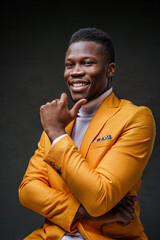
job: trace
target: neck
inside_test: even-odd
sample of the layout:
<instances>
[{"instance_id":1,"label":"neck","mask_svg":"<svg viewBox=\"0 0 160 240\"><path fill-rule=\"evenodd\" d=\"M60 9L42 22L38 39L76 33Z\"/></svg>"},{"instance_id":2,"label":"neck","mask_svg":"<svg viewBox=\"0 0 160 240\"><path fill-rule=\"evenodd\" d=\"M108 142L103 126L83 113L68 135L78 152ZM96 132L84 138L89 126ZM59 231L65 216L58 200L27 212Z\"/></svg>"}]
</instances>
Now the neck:
<instances>
[{"instance_id":1,"label":"neck","mask_svg":"<svg viewBox=\"0 0 160 240\"><path fill-rule=\"evenodd\" d=\"M94 114L97 110L102 102L111 94L113 89L111 88L109 89L101 94L101 95L94 99L90 101L83 105L82 106L80 110L79 111L78 116L89 114Z\"/></svg>"}]
</instances>

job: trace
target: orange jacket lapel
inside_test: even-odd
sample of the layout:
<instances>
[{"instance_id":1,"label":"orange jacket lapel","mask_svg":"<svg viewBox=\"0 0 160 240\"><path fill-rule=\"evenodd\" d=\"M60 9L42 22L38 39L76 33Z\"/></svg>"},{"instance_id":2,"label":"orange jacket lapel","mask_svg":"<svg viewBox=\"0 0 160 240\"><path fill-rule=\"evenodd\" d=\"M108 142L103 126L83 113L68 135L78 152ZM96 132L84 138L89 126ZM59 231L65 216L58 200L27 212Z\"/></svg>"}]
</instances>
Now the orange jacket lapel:
<instances>
[{"instance_id":1,"label":"orange jacket lapel","mask_svg":"<svg viewBox=\"0 0 160 240\"><path fill-rule=\"evenodd\" d=\"M80 151L84 157L86 156L88 149L91 143L96 137L104 125L108 120L110 118L118 111L119 111L119 99L112 93L107 99L103 101L103 102L97 111L95 115L91 121L89 126L84 136L81 146Z\"/></svg>"}]
</instances>

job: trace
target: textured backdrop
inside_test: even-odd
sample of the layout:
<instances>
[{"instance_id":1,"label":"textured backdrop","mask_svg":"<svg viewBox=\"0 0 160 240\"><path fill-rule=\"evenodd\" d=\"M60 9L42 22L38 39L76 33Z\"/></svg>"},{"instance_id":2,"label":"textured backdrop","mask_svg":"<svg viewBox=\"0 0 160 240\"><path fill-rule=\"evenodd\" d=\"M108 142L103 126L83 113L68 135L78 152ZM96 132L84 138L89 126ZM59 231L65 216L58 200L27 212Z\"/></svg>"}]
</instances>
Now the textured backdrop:
<instances>
[{"instance_id":1,"label":"textured backdrop","mask_svg":"<svg viewBox=\"0 0 160 240\"><path fill-rule=\"evenodd\" d=\"M160 105L159 95L160 89L159 83L160 79L160 10L158 1L153 0L151 1L94 1L86 5L85 1L59 1L59 2L43 0L24 0L1 3L0 12L1 21L0 54L0 96L1 100L0 109L0 184L1 191L0 204L0 211L1 215L0 224L0 238L6 240L18 240L22 239L32 231L42 225L44 220L41 216L21 206L18 199L18 187L21 181L30 158L33 154L42 131L39 115L39 109L41 105L55 98L59 98L61 91L66 91L63 80L64 57L70 35L79 28L86 27L95 27L100 28L110 34L113 40L115 46L117 70L113 80L114 92L121 98L129 99L138 105L146 105L152 110L157 124L157 136L153 153L143 175L143 182L139 198L141 206L141 218L148 236L152 240L156 240L160 233L159 223L160 221L160 189L159 185L160 165L159 153L160 147L160 130L159 125L160 115L159 111Z\"/></svg>"}]
</instances>

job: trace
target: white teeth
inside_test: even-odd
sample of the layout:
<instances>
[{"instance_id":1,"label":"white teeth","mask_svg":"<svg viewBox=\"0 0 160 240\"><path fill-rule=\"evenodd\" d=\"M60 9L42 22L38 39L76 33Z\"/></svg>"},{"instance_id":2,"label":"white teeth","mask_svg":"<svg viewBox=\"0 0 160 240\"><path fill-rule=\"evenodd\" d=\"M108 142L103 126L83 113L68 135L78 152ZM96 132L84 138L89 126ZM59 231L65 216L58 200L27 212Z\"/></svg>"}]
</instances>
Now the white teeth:
<instances>
[{"instance_id":1,"label":"white teeth","mask_svg":"<svg viewBox=\"0 0 160 240\"><path fill-rule=\"evenodd\" d=\"M74 87L84 86L88 84L86 83L76 83L72 84Z\"/></svg>"}]
</instances>

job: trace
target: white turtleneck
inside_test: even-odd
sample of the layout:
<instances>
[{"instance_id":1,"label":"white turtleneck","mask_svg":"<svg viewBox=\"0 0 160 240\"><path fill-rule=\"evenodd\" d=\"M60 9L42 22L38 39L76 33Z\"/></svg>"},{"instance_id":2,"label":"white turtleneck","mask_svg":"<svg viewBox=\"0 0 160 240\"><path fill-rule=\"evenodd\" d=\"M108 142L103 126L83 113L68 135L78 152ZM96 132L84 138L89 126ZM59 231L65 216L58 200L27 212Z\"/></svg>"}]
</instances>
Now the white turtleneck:
<instances>
[{"instance_id":1,"label":"white turtleneck","mask_svg":"<svg viewBox=\"0 0 160 240\"><path fill-rule=\"evenodd\" d=\"M79 111L72 131L71 137L77 146L79 150L80 149L81 143L85 133L90 123L90 122L101 104L104 100L105 99L112 93L112 88L111 88L102 94L97 98L83 105L82 106Z\"/></svg>"}]
</instances>

